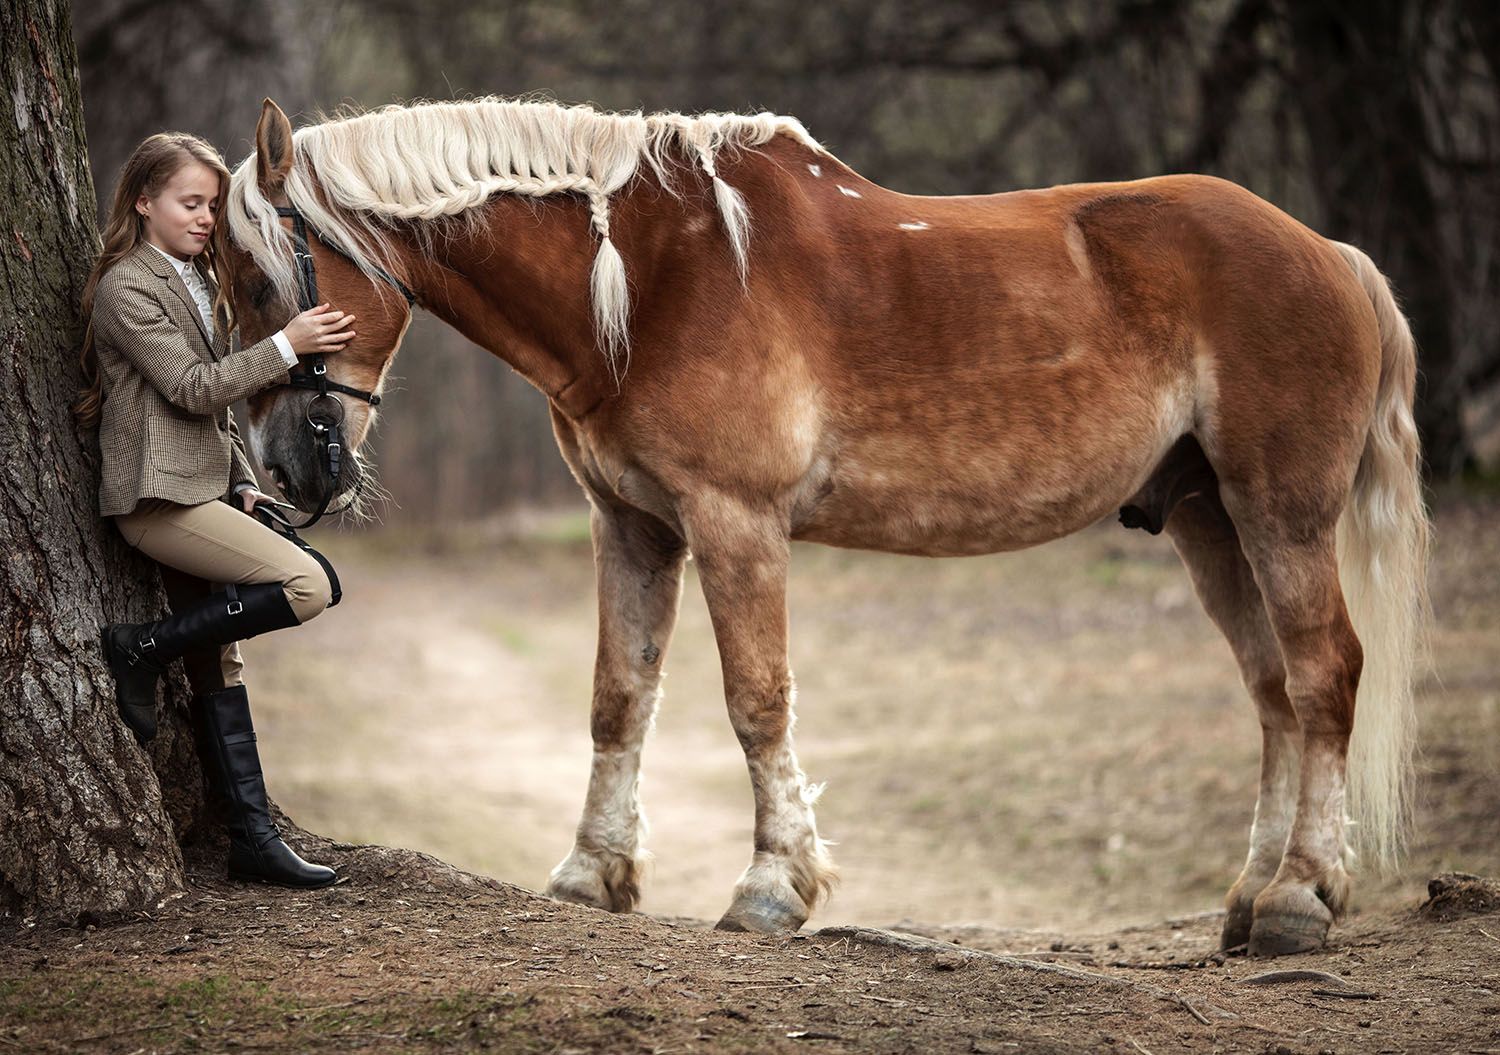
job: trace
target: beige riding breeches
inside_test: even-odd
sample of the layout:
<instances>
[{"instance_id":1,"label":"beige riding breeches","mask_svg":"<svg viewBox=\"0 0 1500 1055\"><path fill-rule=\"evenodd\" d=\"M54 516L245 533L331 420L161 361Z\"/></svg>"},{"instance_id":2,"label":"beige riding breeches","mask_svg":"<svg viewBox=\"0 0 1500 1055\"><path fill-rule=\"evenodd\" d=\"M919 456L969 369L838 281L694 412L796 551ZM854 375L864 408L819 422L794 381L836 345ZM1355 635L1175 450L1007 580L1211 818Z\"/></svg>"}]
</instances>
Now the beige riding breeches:
<instances>
[{"instance_id":1,"label":"beige riding breeches","mask_svg":"<svg viewBox=\"0 0 1500 1055\"><path fill-rule=\"evenodd\" d=\"M327 574L313 557L253 517L219 500L188 506L161 499L145 499L131 513L113 518L125 541L162 565L163 583L174 610L222 588L222 584L280 583L298 621L305 623L330 605L332 593ZM233 643L205 654L184 656L188 677L196 694L243 683L239 646Z\"/></svg>"}]
</instances>

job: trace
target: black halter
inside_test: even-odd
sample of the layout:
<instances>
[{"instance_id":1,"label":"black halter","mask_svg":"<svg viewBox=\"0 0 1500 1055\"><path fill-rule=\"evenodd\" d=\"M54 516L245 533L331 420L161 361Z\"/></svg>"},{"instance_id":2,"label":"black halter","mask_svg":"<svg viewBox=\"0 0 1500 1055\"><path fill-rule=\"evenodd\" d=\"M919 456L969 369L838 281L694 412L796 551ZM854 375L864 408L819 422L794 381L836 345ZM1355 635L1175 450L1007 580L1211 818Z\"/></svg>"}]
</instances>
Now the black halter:
<instances>
[{"instance_id":1,"label":"black halter","mask_svg":"<svg viewBox=\"0 0 1500 1055\"><path fill-rule=\"evenodd\" d=\"M345 413L342 402L331 394L338 391L378 407L381 397L328 379L324 354L311 354L303 358L303 368L290 371L289 381L277 387L309 390L317 393L305 409L305 417L323 454L330 478L330 485L317 511L298 528L309 528L324 516L338 486L343 455L342 426ZM294 256L298 281L298 310L305 311L320 304L315 264L308 240L309 226L301 212L294 206L276 207L278 216L291 219ZM412 290L392 275L377 266L376 275L399 291L410 306L415 305L416 297ZM338 409L331 422L316 419L312 411L321 405ZM360 487L356 487L354 497L335 513L346 511L358 497ZM319 236L326 247L347 257L331 243Z\"/></svg>"}]
</instances>

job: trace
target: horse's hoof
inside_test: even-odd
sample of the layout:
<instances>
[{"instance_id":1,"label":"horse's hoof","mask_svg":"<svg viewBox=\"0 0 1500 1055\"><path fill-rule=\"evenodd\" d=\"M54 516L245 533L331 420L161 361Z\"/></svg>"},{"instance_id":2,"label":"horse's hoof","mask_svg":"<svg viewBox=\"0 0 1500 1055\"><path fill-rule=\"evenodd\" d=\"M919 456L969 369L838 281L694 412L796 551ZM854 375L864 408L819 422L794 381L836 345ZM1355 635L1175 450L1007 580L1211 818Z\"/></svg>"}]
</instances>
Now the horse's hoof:
<instances>
[{"instance_id":1,"label":"horse's hoof","mask_svg":"<svg viewBox=\"0 0 1500 1055\"><path fill-rule=\"evenodd\" d=\"M612 906L602 883L598 884L597 889L593 890L578 885L552 883L547 887L546 895L554 899L595 908L605 911L611 911Z\"/></svg>"},{"instance_id":2,"label":"horse's hoof","mask_svg":"<svg viewBox=\"0 0 1500 1055\"><path fill-rule=\"evenodd\" d=\"M716 925L716 929L726 931L761 933L765 934L791 932L800 928L807 918L806 912L799 906L794 906L762 896L738 898Z\"/></svg>"},{"instance_id":3,"label":"horse's hoof","mask_svg":"<svg viewBox=\"0 0 1500 1055\"><path fill-rule=\"evenodd\" d=\"M1220 950L1227 951L1245 947L1249 941L1254 918L1252 906L1249 902L1229 908L1221 931Z\"/></svg>"},{"instance_id":4,"label":"horse's hoof","mask_svg":"<svg viewBox=\"0 0 1500 1055\"><path fill-rule=\"evenodd\" d=\"M1248 937L1248 952L1251 957L1268 958L1319 950L1324 947L1330 924L1330 920L1306 915L1260 915L1255 918Z\"/></svg>"},{"instance_id":5,"label":"horse's hoof","mask_svg":"<svg viewBox=\"0 0 1500 1055\"><path fill-rule=\"evenodd\" d=\"M641 858L609 851L583 851L576 849L551 872L545 894L552 898L616 913L632 912L640 899L639 871Z\"/></svg>"}]
</instances>

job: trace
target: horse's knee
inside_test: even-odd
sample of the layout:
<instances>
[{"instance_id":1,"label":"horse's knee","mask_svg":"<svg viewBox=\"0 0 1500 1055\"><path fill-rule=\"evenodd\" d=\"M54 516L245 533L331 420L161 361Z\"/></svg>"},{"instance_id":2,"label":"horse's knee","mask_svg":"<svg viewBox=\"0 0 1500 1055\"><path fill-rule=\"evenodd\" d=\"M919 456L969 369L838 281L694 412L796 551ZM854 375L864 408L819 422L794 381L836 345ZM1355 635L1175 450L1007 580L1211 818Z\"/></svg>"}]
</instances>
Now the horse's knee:
<instances>
[{"instance_id":1,"label":"horse's knee","mask_svg":"<svg viewBox=\"0 0 1500 1055\"><path fill-rule=\"evenodd\" d=\"M660 687L654 679L637 679L634 684L602 684L594 693L590 719L591 735L596 750L619 749L639 744L653 720L661 698Z\"/></svg>"},{"instance_id":2,"label":"horse's knee","mask_svg":"<svg viewBox=\"0 0 1500 1055\"><path fill-rule=\"evenodd\" d=\"M1287 689L1287 675L1284 666L1278 663L1254 666L1244 665L1241 669L1245 688L1255 703L1263 725L1281 727L1289 721L1292 726L1296 724Z\"/></svg>"},{"instance_id":3,"label":"horse's knee","mask_svg":"<svg viewBox=\"0 0 1500 1055\"><path fill-rule=\"evenodd\" d=\"M782 743L790 730L795 693L794 683L789 673L777 683L772 683L759 689L743 688L730 699L729 709L732 726L745 753L752 756Z\"/></svg>"}]
</instances>

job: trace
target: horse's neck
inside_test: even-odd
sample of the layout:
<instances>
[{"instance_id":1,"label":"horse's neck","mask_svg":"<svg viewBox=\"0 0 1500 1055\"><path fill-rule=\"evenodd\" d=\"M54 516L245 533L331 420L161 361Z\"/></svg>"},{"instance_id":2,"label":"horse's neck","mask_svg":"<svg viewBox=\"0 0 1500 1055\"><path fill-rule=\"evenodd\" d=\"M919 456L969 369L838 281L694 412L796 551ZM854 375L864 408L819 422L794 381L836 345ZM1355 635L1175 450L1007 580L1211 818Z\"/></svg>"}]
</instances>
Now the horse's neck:
<instances>
[{"instance_id":1,"label":"horse's neck","mask_svg":"<svg viewBox=\"0 0 1500 1055\"><path fill-rule=\"evenodd\" d=\"M484 207L482 221L434 239L431 246L410 247L407 266L425 308L510 365L527 380L566 409L595 385L593 361L596 356L587 285L592 254L587 207L561 198L538 202L502 195Z\"/></svg>"},{"instance_id":2,"label":"horse's neck","mask_svg":"<svg viewBox=\"0 0 1500 1055\"><path fill-rule=\"evenodd\" d=\"M413 250L408 264L424 301L432 312L505 361L552 399L566 415L578 417L622 389L598 341L590 292L591 272L599 246L584 199L563 194L539 200L503 194L485 206L482 221L436 242L432 253ZM657 344L672 341L671 333L692 322L680 313L689 300L701 300L706 285L719 291L708 300L736 299L743 293L711 185L701 173L687 169L669 194L646 172L610 198L610 233L625 262L632 315L631 334ZM784 206L785 164L763 155L793 148L799 156L806 148L773 142L764 151L746 152L731 163L733 184L743 187L752 209ZM750 266L770 246L752 237ZM649 316L655 328L641 335L634 321ZM685 297L685 286L696 284L699 297Z\"/></svg>"}]
</instances>

